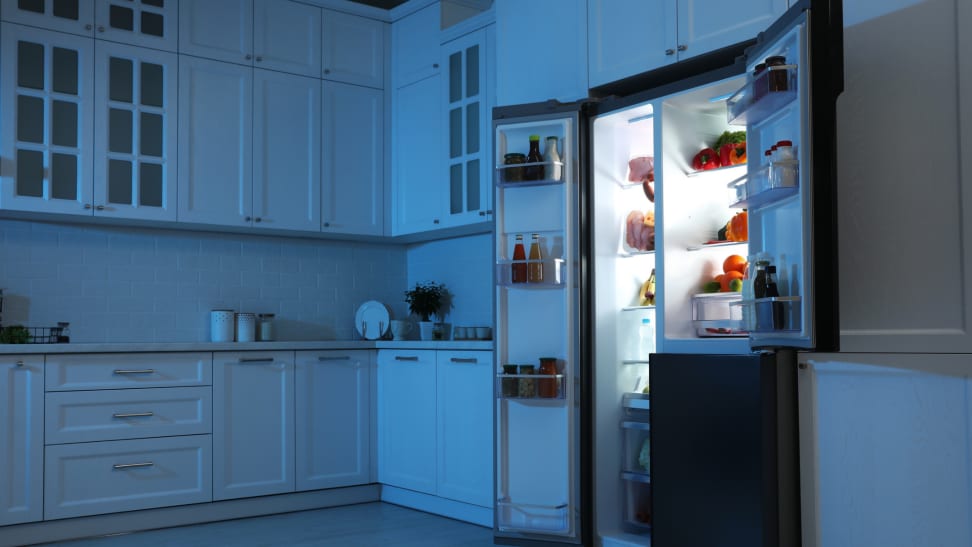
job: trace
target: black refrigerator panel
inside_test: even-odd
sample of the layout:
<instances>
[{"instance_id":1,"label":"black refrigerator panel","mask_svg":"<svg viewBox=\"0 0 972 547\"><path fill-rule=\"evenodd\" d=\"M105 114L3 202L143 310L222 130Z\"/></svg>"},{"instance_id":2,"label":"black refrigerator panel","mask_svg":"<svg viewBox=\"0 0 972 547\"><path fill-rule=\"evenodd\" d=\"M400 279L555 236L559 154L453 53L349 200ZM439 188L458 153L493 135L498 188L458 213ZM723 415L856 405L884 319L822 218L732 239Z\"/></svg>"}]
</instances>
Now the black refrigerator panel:
<instances>
[{"instance_id":1,"label":"black refrigerator panel","mask_svg":"<svg viewBox=\"0 0 972 547\"><path fill-rule=\"evenodd\" d=\"M800 545L795 353L786 351L778 353L729 355L651 354L651 410L652 546L657 547L715 547Z\"/></svg>"}]
</instances>

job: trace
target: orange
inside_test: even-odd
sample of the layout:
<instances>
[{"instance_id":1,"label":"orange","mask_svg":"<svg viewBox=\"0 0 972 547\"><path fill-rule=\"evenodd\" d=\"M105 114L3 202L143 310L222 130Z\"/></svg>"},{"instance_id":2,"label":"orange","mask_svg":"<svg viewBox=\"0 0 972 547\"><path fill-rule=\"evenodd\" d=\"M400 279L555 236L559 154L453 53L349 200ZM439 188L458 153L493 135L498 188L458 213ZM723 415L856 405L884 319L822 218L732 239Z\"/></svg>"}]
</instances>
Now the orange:
<instances>
[{"instance_id":1,"label":"orange","mask_svg":"<svg viewBox=\"0 0 972 547\"><path fill-rule=\"evenodd\" d=\"M729 283L734 279L742 279L743 274L737 271L729 271L722 275L720 280L721 288L721 292L730 292Z\"/></svg>"},{"instance_id":2,"label":"orange","mask_svg":"<svg viewBox=\"0 0 972 547\"><path fill-rule=\"evenodd\" d=\"M729 256L724 260L723 267L723 271L727 273L734 271L741 274L744 273L747 263L746 258L740 255L734 254Z\"/></svg>"}]
</instances>

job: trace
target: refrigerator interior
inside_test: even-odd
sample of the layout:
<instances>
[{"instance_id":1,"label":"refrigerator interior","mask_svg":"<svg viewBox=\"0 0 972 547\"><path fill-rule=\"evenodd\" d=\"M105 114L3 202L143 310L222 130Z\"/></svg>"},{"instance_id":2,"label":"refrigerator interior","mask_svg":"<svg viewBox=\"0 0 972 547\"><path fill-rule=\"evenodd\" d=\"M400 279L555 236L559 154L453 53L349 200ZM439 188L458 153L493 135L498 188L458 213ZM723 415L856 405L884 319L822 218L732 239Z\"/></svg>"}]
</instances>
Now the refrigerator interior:
<instances>
[{"instance_id":1,"label":"refrigerator interior","mask_svg":"<svg viewBox=\"0 0 972 547\"><path fill-rule=\"evenodd\" d=\"M496 202L495 213L496 299L497 304L496 339L496 532L497 536L533 539L555 537L572 542L578 533L578 423L575 382L577 374L578 337L577 284L575 278L577 205L576 114L572 115L495 124ZM540 180L520 181L504 163L506 153L528 153L530 135L558 137L561 166L545 163L546 175ZM536 263L529 259L531 278L525 282L516 282L512 273L515 235L522 234L525 247L529 250L533 233L540 237L542 281L532 277ZM555 358L558 372L554 375L540 375L540 358ZM533 372L523 372L522 365L535 366ZM562 176L553 178L558 166Z\"/></svg>"}]
</instances>

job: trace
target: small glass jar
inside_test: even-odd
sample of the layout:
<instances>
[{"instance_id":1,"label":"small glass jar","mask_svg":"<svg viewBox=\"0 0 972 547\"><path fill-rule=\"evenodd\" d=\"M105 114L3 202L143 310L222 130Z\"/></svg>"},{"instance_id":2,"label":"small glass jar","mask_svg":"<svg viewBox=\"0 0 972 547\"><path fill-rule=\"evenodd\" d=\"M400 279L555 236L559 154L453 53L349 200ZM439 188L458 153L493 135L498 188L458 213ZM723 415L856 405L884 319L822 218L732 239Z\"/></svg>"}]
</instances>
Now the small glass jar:
<instances>
[{"instance_id":1,"label":"small glass jar","mask_svg":"<svg viewBox=\"0 0 972 547\"><path fill-rule=\"evenodd\" d=\"M765 75L766 67L766 63L759 63L754 67L753 78L753 102L757 101L765 95L767 90L766 73Z\"/></svg>"},{"instance_id":2,"label":"small glass jar","mask_svg":"<svg viewBox=\"0 0 972 547\"><path fill-rule=\"evenodd\" d=\"M541 378L538 383L538 393L541 398L556 398L558 394L558 378L549 378L551 379ZM539 360L540 364L539 373L545 375L556 376L557 372L557 359L553 357L541 357Z\"/></svg>"},{"instance_id":3,"label":"small glass jar","mask_svg":"<svg viewBox=\"0 0 972 547\"><path fill-rule=\"evenodd\" d=\"M525 154L519 153L509 153L504 155L504 165L513 167L508 167L503 170L505 182L522 182L524 179L525 168L519 165L526 163L527 159Z\"/></svg>"},{"instance_id":4,"label":"small glass jar","mask_svg":"<svg viewBox=\"0 0 972 547\"><path fill-rule=\"evenodd\" d=\"M771 68L787 64L784 56L771 56L766 58L765 62L769 73L767 76L769 80L768 85L768 91L773 92L786 91L788 88L788 71L785 69L774 70Z\"/></svg>"},{"instance_id":5,"label":"small glass jar","mask_svg":"<svg viewBox=\"0 0 972 547\"><path fill-rule=\"evenodd\" d=\"M274 336L273 321L276 314L268 313L262 313L258 315L258 340L263 341L270 341L274 340Z\"/></svg>"},{"instance_id":6,"label":"small glass jar","mask_svg":"<svg viewBox=\"0 0 972 547\"><path fill-rule=\"evenodd\" d=\"M518 380L516 376L518 372L518 365L512 364L503 364L503 373L512 377L509 378L501 378L501 393L504 398L514 398L518 396Z\"/></svg>"},{"instance_id":7,"label":"small glass jar","mask_svg":"<svg viewBox=\"0 0 972 547\"><path fill-rule=\"evenodd\" d=\"M536 374L536 367L533 365L521 365L519 369L519 373L521 376L518 382L518 397L525 398L533 398L537 396L536 385L536 379L532 377L523 377L525 374L531 376Z\"/></svg>"}]
</instances>

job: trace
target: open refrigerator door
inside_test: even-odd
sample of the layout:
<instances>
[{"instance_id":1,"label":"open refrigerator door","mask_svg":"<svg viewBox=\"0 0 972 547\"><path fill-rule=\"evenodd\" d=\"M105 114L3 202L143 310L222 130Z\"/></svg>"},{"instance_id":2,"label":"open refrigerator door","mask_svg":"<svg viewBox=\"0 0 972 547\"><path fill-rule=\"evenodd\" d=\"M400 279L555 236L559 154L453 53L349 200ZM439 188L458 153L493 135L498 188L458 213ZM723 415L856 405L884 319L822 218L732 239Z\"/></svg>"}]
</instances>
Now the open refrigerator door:
<instances>
[{"instance_id":1,"label":"open refrigerator door","mask_svg":"<svg viewBox=\"0 0 972 547\"><path fill-rule=\"evenodd\" d=\"M580 353L581 316L578 279L579 243L578 238L579 136L580 114L576 105L550 111L547 104L510 110L494 109L495 167L496 356L495 418L496 482L495 536L498 543L514 544L532 540L572 544L582 543L588 527L584 524L582 456L581 427L584 406L579 379L583 371ZM531 136L545 143L541 159L530 153Z\"/></svg>"}]
</instances>

